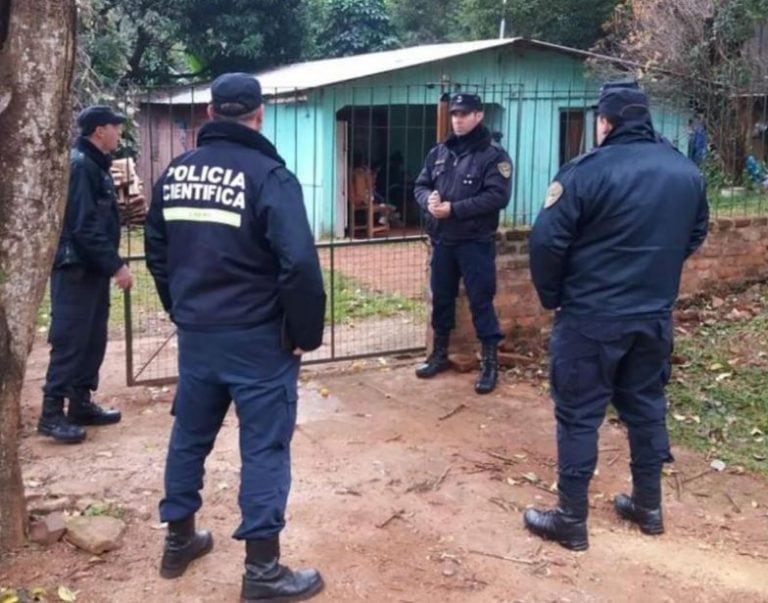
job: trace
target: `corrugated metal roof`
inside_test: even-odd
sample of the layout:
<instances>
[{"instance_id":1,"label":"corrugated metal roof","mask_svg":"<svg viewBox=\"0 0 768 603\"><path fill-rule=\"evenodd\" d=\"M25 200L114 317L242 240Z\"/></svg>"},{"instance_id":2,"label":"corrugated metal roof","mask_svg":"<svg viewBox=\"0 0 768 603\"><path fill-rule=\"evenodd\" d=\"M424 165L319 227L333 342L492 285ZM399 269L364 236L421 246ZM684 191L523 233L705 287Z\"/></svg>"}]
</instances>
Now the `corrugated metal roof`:
<instances>
[{"instance_id":1,"label":"corrugated metal roof","mask_svg":"<svg viewBox=\"0 0 768 603\"><path fill-rule=\"evenodd\" d=\"M346 57L303 62L254 74L260 81L264 94L270 96L289 95L342 82L349 81L446 59L501 46L518 45L586 57L589 53L556 45L517 38L501 39L426 45ZM152 94L148 102L160 104L206 104L210 102L210 83L190 87L170 89Z\"/></svg>"}]
</instances>

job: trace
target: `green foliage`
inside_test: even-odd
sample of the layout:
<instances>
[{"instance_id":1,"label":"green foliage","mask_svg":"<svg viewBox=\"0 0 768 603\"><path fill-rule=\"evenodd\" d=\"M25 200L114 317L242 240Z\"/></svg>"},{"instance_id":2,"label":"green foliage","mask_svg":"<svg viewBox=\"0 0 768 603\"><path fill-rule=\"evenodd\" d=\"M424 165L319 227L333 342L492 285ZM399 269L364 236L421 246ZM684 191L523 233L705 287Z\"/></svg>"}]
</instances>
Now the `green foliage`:
<instances>
[{"instance_id":1,"label":"green foliage","mask_svg":"<svg viewBox=\"0 0 768 603\"><path fill-rule=\"evenodd\" d=\"M434 42L474 39L489 39L498 37L502 18L506 18L506 35L525 37L578 48L590 48L602 34L602 25L610 16L620 0L596 0L585 7L581 0L509 0L506 6L499 0L458 0L450 3L434 0L416 3L405 0L389 0L388 6L401 39L408 44L420 44Z\"/></svg>"},{"instance_id":2,"label":"green foliage","mask_svg":"<svg viewBox=\"0 0 768 603\"><path fill-rule=\"evenodd\" d=\"M305 0L178 0L171 2L160 0L80 0L79 21L79 73L76 88L84 104L98 100L110 100L121 88L183 82L194 78L211 77L223 72L234 70L255 71L298 60L303 47L306 27Z\"/></svg>"},{"instance_id":3,"label":"green foliage","mask_svg":"<svg viewBox=\"0 0 768 603\"><path fill-rule=\"evenodd\" d=\"M412 46L461 40L463 29L460 25L460 4L456 2L447 2L443 0L427 0L420 2L414 2L410 0L387 0L387 10L391 16L392 22L404 46Z\"/></svg>"},{"instance_id":4,"label":"green foliage","mask_svg":"<svg viewBox=\"0 0 768 603\"><path fill-rule=\"evenodd\" d=\"M313 18L312 31L312 46L309 51L311 58L324 58L346 56L390 49L398 47L399 43L383 0L313 0L314 6L310 12Z\"/></svg>"},{"instance_id":5,"label":"green foliage","mask_svg":"<svg viewBox=\"0 0 768 603\"><path fill-rule=\"evenodd\" d=\"M761 291L758 315L752 319L736 321L728 318L710 321L696 332L679 338L676 345L676 354L685 360L685 364L675 368L668 393L670 404L670 431L676 441L694 449L708 452L711 457L721 459L729 465L736 465L768 473L768 446L766 442L768 431L768 404L765 397L765 373L768 366L768 305L767 292L764 287Z\"/></svg>"},{"instance_id":6,"label":"green foliage","mask_svg":"<svg viewBox=\"0 0 768 603\"><path fill-rule=\"evenodd\" d=\"M207 74L214 76L227 71L257 71L278 65L291 63L300 59L304 44L306 25L306 3L302 0L209 0L184 0L179 3L182 8L178 23L179 40Z\"/></svg>"}]
</instances>

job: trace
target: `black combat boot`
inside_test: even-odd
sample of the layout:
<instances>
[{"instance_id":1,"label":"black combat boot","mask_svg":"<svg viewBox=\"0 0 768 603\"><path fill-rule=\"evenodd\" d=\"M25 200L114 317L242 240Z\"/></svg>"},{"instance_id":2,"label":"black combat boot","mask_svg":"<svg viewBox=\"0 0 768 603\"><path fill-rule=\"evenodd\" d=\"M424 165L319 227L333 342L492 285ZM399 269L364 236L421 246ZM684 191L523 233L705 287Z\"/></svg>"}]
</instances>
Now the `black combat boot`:
<instances>
[{"instance_id":1,"label":"black combat boot","mask_svg":"<svg viewBox=\"0 0 768 603\"><path fill-rule=\"evenodd\" d=\"M76 425L89 426L100 426L118 423L121 419L121 415L120 411L111 409L105 409L96 404L91 398L90 389L77 389L69 399L68 416L70 422Z\"/></svg>"},{"instance_id":2,"label":"black combat boot","mask_svg":"<svg viewBox=\"0 0 768 603\"><path fill-rule=\"evenodd\" d=\"M419 365L416 369L416 377L424 379L431 378L449 368L448 354L449 342L449 334L435 334L434 336L432 353L428 356L425 362Z\"/></svg>"},{"instance_id":3,"label":"black combat boot","mask_svg":"<svg viewBox=\"0 0 768 603\"><path fill-rule=\"evenodd\" d=\"M261 601L270 601L291 602L307 600L319 593L324 587L323 579L316 569L307 569L294 571L279 564L280 553L279 536L275 534L272 538L246 541L245 573L242 580L241 603L253 603Z\"/></svg>"},{"instance_id":4,"label":"black combat boot","mask_svg":"<svg viewBox=\"0 0 768 603\"><path fill-rule=\"evenodd\" d=\"M621 518L628 520L637 524L642 532L649 535L659 535L664 533L663 519L661 507L654 509L647 509L638 505L634 502L633 498L624 494L620 494L614 498L614 506L616 511Z\"/></svg>"},{"instance_id":5,"label":"black combat boot","mask_svg":"<svg viewBox=\"0 0 768 603\"><path fill-rule=\"evenodd\" d=\"M496 342L492 343L482 343L481 373L475 384L475 391L479 394L487 394L492 392L496 387L498 376L498 348Z\"/></svg>"},{"instance_id":6,"label":"black combat boot","mask_svg":"<svg viewBox=\"0 0 768 603\"><path fill-rule=\"evenodd\" d=\"M37 430L39 434L48 436L60 442L67 443L80 443L86 438L86 431L82 428L69 422L63 411L64 402L62 398L46 397L43 400L42 413L38 423Z\"/></svg>"},{"instance_id":7,"label":"black combat boot","mask_svg":"<svg viewBox=\"0 0 768 603\"><path fill-rule=\"evenodd\" d=\"M588 547L588 534L586 521L587 517L587 500L576 505L561 494L558 507L554 510L544 511L533 509L526 510L524 514L524 525L532 533L545 539L557 541L561 546L574 551L585 551Z\"/></svg>"},{"instance_id":8,"label":"black combat boot","mask_svg":"<svg viewBox=\"0 0 768 603\"><path fill-rule=\"evenodd\" d=\"M168 579L180 577L192 561L209 553L213 547L213 539L211 533L205 530L195 531L195 516L191 515L183 520L169 522L165 542L160 571L161 577Z\"/></svg>"}]
</instances>

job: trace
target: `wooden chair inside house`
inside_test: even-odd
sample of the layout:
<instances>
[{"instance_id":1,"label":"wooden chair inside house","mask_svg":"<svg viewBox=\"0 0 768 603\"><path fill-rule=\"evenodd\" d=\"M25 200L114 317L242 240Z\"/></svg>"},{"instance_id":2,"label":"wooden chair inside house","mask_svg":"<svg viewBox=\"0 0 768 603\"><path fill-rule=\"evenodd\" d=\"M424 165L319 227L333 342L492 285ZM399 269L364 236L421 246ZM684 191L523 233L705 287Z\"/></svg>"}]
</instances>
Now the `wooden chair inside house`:
<instances>
[{"instance_id":1,"label":"wooden chair inside house","mask_svg":"<svg viewBox=\"0 0 768 603\"><path fill-rule=\"evenodd\" d=\"M361 231L366 238L372 238L379 234L384 234L388 232L390 227L387 217L381 209L377 207L374 194L375 175L372 169L366 166L354 168L350 174L348 190L349 214L349 235L352 240Z\"/></svg>"}]
</instances>

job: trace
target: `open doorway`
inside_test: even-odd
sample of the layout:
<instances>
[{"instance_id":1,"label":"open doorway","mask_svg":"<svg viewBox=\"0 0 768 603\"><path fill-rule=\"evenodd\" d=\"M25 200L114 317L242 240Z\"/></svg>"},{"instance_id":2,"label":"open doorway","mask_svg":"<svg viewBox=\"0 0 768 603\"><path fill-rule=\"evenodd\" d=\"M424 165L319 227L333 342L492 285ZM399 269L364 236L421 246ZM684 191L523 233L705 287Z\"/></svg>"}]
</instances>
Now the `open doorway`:
<instances>
[{"instance_id":1,"label":"open doorway","mask_svg":"<svg viewBox=\"0 0 768 603\"><path fill-rule=\"evenodd\" d=\"M385 106L347 106L337 112L337 147L346 157L337 157L337 174L344 179L344 184L338 187L346 190L346 211L342 215L346 215L346 234L350 236L363 234L367 236L414 234L421 230L421 215L413 194L413 186L428 151L435 143L437 135L437 105L389 105ZM376 210L373 216L354 209L372 200Z\"/></svg>"}]
</instances>

